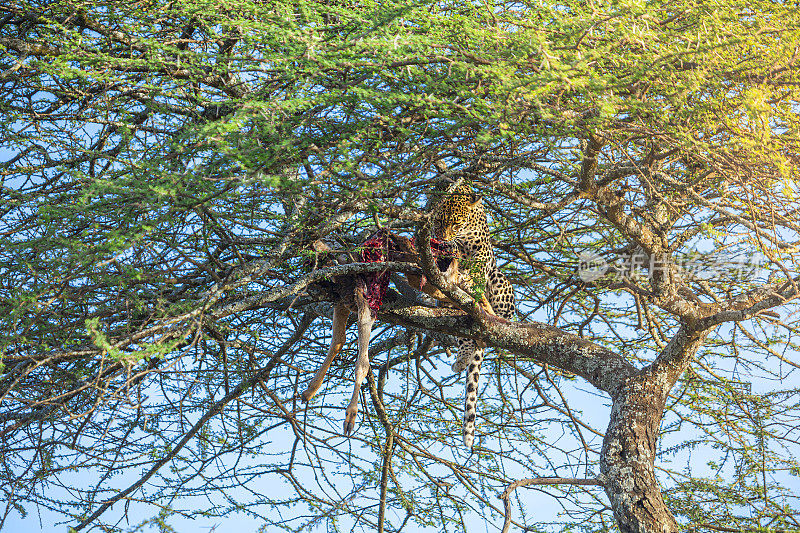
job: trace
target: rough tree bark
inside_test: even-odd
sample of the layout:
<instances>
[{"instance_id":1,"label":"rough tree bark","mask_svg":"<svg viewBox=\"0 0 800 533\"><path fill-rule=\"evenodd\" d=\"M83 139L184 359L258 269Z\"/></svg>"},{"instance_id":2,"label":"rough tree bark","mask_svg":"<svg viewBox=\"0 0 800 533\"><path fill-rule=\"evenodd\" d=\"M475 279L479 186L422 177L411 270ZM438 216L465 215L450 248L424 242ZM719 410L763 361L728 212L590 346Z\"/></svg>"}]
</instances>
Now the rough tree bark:
<instances>
[{"instance_id":1,"label":"rough tree bark","mask_svg":"<svg viewBox=\"0 0 800 533\"><path fill-rule=\"evenodd\" d=\"M622 532L678 532L678 525L664 503L654 470L654 462L657 437L667 391L660 384L660 380L650 372L641 372L629 378L613 398L612 410L601 453L600 462L601 478L619 527Z\"/></svg>"}]
</instances>

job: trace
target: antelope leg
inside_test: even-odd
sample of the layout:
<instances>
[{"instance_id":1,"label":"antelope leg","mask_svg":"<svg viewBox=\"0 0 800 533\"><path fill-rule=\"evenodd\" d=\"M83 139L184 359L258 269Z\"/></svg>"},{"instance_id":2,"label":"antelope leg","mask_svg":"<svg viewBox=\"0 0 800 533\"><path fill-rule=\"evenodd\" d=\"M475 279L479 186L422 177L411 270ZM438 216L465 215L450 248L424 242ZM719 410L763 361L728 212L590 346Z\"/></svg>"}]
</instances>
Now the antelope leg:
<instances>
[{"instance_id":1,"label":"antelope leg","mask_svg":"<svg viewBox=\"0 0 800 533\"><path fill-rule=\"evenodd\" d=\"M344 344L347 321L350 311L344 306L336 305L333 312L332 337L331 344L326 358L312 379L306 391L302 393L302 399L306 402L310 401L319 389L324 381L324 377L333 360Z\"/></svg>"},{"instance_id":2,"label":"antelope leg","mask_svg":"<svg viewBox=\"0 0 800 533\"><path fill-rule=\"evenodd\" d=\"M350 402L346 410L346 416L344 424L344 434L349 435L354 428L358 409L359 394L361 385L369 370L369 363L368 348L372 327L375 321L368 306L362 287L357 287L355 291L355 300L357 305L358 321L358 357L355 372L355 384L353 394Z\"/></svg>"}]
</instances>

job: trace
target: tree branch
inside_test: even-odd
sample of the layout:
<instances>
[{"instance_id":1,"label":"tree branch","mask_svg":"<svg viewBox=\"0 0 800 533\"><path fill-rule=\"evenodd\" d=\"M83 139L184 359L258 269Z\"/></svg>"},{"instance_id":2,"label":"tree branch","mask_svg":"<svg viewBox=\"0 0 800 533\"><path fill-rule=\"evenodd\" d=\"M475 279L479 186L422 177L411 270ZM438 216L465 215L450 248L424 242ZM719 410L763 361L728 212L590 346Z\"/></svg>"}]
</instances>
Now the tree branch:
<instances>
[{"instance_id":1,"label":"tree branch","mask_svg":"<svg viewBox=\"0 0 800 533\"><path fill-rule=\"evenodd\" d=\"M511 483L507 486L503 493L498 496L504 503L504 522L501 533L508 533L511 521L511 513L510 496L513 491L520 487L535 485L557 485L596 486L604 486L603 482L599 477L586 479L574 478L546 477L523 479Z\"/></svg>"},{"instance_id":2,"label":"tree branch","mask_svg":"<svg viewBox=\"0 0 800 533\"><path fill-rule=\"evenodd\" d=\"M410 305L396 293L390 291L378 316L387 322L481 340L492 346L507 349L521 356L526 356L542 364L548 364L582 377L598 388L613 396L626 379L636 373L637 369L619 354L583 338L546 324L534 322L520 323L486 315L481 324L460 310L444 308L430 308Z\"/></svg>"},{"instance_id":3,"label":"tree branch","mask_svg":"<svg viewBox=\"0 0 800 533\"><path fill-rule=\"evenodd\" d=\"M303 335L313 319L312 315L308 314L303 316L297 329L292 336L288 338L272 356L266 366L249 378L243 381L228 394L213 404L209 409L171 450L168 454L154 464L141 478L124 490L107 500L90 516L75 527L74 531L80 531L96 519L118 501L124 498L136 490L149 480L161 467L174 458L187 443L192 440L195 436L210 419L219 414L228 403L240 396L256 384L268 378L276 363Z\"/></svg>"}]
</instances>

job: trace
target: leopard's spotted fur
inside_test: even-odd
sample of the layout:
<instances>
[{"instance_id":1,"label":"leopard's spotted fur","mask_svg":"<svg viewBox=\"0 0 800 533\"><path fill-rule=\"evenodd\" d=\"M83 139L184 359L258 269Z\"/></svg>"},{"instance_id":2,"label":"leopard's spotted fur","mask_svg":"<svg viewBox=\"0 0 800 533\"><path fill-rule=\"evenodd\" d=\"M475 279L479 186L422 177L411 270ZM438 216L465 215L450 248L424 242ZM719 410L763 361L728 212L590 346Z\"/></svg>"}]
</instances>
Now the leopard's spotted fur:
<instances>
[{"instance_id":1,"label":"leopard's spotted fur","mask_svg":"<svg viewBox=\"0 0 800 533\"><path fill-rule=\"evenodd\" d=\"M498 269L489 233L486 215L482 202L468 185L463 184L447 194L434 206L432 216L433 233L436 238L447 241L454 241L463 257L462 268L470 270L474 293L483 292L496 315L508 319L513 319L516 311L513 288L503 273ZM462 433L465 446L471 449L474 441L474 435L478 384L485 344L468 339L460 339L457 359L452 368L455 373L467 369L466 387Z\"/></svg>"}]
</instances>

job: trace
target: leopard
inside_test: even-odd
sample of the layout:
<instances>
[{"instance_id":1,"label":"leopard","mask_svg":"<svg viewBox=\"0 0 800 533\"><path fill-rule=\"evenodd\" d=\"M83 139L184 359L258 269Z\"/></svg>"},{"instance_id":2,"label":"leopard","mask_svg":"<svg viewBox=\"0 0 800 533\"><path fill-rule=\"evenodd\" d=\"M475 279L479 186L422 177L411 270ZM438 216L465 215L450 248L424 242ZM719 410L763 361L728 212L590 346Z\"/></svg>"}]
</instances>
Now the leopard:
<instances>
[{"instance_id":1,"label":"leopard","mask_svg":"<svg viewBox=\"0 0 800 533\"><path fill-rule=\"evenodd\" d=\"M473 190L469 183L463 182L448 193L444 193L449 184L445 182L437 187L441 199L434 204L430 214L433 237L448 242L454 243L462 258L460 269L468 269L474 297L487 300L494 314L505 319L512 320L516 314L516 304L513 285L498 267L490 235L486 212L482 200ZM469 339L459 339L457 360L452 365L453 372L458 373L467 370L462 429L462 436L465 447L471 451L474 443L478 384L484 356L485 343Z\"/></svg>"}]
</instances>

